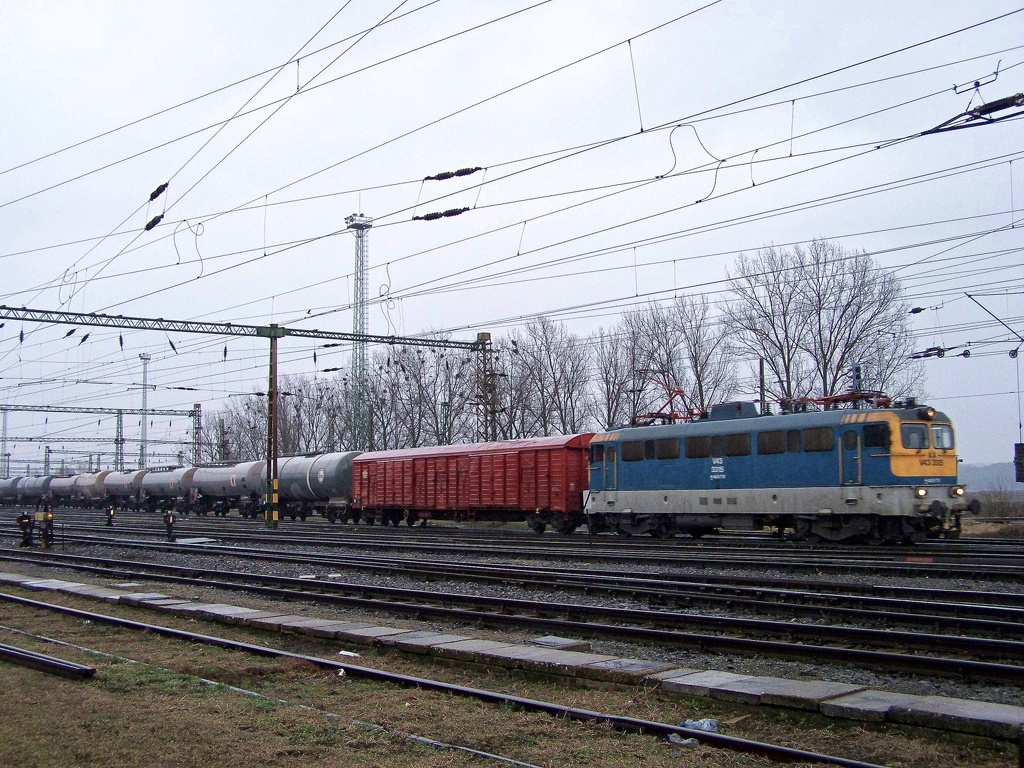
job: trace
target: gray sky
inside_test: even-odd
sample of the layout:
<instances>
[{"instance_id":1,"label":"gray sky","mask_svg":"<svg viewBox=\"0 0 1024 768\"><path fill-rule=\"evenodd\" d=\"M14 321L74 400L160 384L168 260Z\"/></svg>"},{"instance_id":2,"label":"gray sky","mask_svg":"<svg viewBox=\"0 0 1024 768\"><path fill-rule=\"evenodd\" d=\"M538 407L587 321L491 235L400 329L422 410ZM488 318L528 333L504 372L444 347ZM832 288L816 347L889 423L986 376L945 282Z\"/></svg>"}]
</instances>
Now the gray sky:
<instances>
[{"instance_id":1,"label":"gray sky","mask_svg":"<svg viewBox=\"0 0 1024 768\"><path fill-rule=\"evenodd\" d=\"M823 237L869 252L903 279L922 348L953 347L945 358L927 360L929 402L953 415L966 462L1007 461L1018 438L1017 366L1007 332L964 294L969 291L989 310L1022 332L1024 272L1011 210L1024 206L1022 123L1014 121L883 145L942 123L981 103L1024 91L1024 12L983 23L1019 9L1013 2L613 2L602 0L267 2L0 2L0 58L4 119L0 121L0 303L34 308L351 330L353 237L342 233L345 215L359 211L375 218L370 235L370 333L409 335L436 328L470 340L481 329L500 335L537 313L564 320L579 334L614 324L625 308L678 293L707 292L717 301L736 254ZM266 342L95 329L88 332L10 322L0 332L0 403L140 407L141 352L152 354L150 408L217 407L229 394L265 388ZM113 435L113 421L11 413L10 435ZM343 364L348 352L319 349L315 368L309 341L286 339L281 348L282 374L308 373ZM189 427L185 419L155 419L149 437L179 439ZM448 181L422 182L423 176L479 166L487 170ZM466 206L470 212L437 221L413 221L412 216ZM43 453L38 443L16 447L12 467ZM170 179L168 192L149 204L150 191ZM142 227L161 212L165 219L149 233Z\"/></svg>"}]
</instances>

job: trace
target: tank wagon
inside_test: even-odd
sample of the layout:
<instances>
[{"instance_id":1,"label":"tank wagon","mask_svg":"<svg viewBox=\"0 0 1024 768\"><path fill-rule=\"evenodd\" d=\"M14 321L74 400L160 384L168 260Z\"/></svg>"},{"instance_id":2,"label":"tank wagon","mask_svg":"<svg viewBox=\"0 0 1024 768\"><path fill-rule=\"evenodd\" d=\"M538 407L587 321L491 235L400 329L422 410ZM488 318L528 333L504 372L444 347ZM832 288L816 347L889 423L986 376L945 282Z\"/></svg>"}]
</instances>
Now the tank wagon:
<instances>
[{"instance_id":1,"label":"tank wagon","mask_svg":"<svg viewBox=\"0 0 1024 768\"><path fill-rule=\"evenodd\" d=\"M320 512L331 522L347 517L352 507L352 474L353 460L360 452L341 452L307 456L298 456L279 459L277 464L279 484L280 512L282 516L289 516L293 521L298 515L303 521L314 511Z\"/></svg>"},{"instance_id":2,"label":"tank wagon","mask_svg":"<svg viewBox=\"0 0 1024 768\"><path fill-rule=\"evenodd\" d=\"M100 508L105 500L105 492L103 482L105 478L111 472L106 470L94 473L81 474L74 477L74 484L72 498L72 504L86 508Z\"/></svg>"},{"instance_id":3,"label":"tank wagon","mask_svg":"<svg viewBox=\"0 0 1024 768\"><path fill-rule=\"evenodd\" d=\"M17 494L17 487L19 483L23 478L21 475L8 478L0 479L0 504L9 505L16 504L18 499Z\"/></svg>"},{"instance_id":4,"label":"tank wagon","mask_svg":"<svg viewBox=\"0 0 1024 768\"><path fill-rule=\"evenodd\" d=\"M155 512L159 509L176 509L183 514L187 514L188 508L187 501L190 495L193 477L197 469L193 467L161 471L147 471L141 481L141 506L148 511Z\"/></svg>"},{"instance_id":5,"label":"tank wagon","mask_svg":"<svg viewBox=\"0 0 1024 768\"><path fill-rule=\"evenodd\" d=\"M206 515L212 511L215 515L226 516L232 508L238 508L241 515L245 518L257 516L263 510L263 498L266 487L264 473L266 461L256 461L221 467L198 467L191 478L190 496L192 501L190 506L198 515Z\"/></svg>"},{"instance_id":6,"label":"tank wagon","mask_svg":"<svg viewBox=\"0 0 1024 768\"><path fill-rule=\"evenodd\" d=\"M53 477L48 490L54 500L54 504L59 506L68 505L74 497L75 481L75 476L70 476L66 477Z\"/></svg>"},{"instance_id":7,"label":"tank wagon","mask_svg":"<svg viewBox=\"0 0 1024 768\"><path fill-rule=\"evenodd\" d=\"M800 540L903 542L959 535L961 514L981 510L978 500L967 501L964 486L958 483L953 425L945 414L909 401L890 408L852 408L761 416L752 403L716 406L705 420L670 425L620 429L593 436L590 448L590 475L587 520L591 532L663 535L685 532L697 537L712 531L775 528Z\"/></svg>"},{"instance_id":8,"label":"tank wagon","mask_svg":"<svg viewBox=\"0 0 1024 768\"><path fill-rule=\"evenodd\" d=\"M51 476L43 476L39 477L23 477L18 483L16 487L16 496L19 502L23 504L36 504L47 495L51 483L53 479Z\"/></svg>"},{"instance_id":9,"label":"tank wagon","mask_svg":"<svg viewBox=\"0 0 1024 768\"><path fill-rule=\"evenodd\" d=\"M103 492L106 506L125 509L139 509L141 501L141 489L146 470L139 470L131 472L110 472L102 480Z\"/></svg>"},{"instance_id":10,"label":"tank wagon","mask_svg":"<svg viewBox=\"0 0 1024 768\"><path fill-rule=\"evenodd\" d=\"M379 521L396 525L403 520L409 524L430 519L525 521L539 534L548 524L566 534L583 524L583 500L588 478L587 449L591 434L574 435L466 445L457 445L360 454L353 459L353 511L366 522Z\"/></svg>"}]
</instances>

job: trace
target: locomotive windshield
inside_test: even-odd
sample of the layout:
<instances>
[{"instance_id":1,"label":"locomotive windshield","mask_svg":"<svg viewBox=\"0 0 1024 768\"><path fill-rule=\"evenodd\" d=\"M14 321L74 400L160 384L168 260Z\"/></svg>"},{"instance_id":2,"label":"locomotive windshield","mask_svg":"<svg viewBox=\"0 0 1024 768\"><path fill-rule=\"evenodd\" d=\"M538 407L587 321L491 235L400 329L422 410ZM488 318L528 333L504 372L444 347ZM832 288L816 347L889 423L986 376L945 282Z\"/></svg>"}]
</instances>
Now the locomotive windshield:
<instances>
[{"instance_id":1,"label":"locomotive windshield","mask_svg":"<svg viewBox=\"0 0 1024 768\"><path fill-rule=\"evenodd\" d=\"M907 449L929 449L928 425L921 423L905 423L901 425L901 432L902 446Z\"/></svg>"},{"instance_id":2,"label":"locomotive windshield","mask_svg":"<svg viewBox=\"0 0 1024 768\"><path fill-rule=\"evenodd\" d=\"M933 424L931 429L932 433L932 444L935 449L946 450L952 450L954 447L954 437L951 425L945 424Z\"/></svg>"},{"instance_id":3,"label":"locomotive windshield","mask_svg":"<svg viewBox=\"0 0 1024 768\"><path fill-rule=\"evenodd\" d=\"M952 425L935 423L930 425L923 423L903 423L901 427L902 446L907 449L926 449L933 448L939 450L952 450L955 446Z\"/></svg>"}]
</instances>

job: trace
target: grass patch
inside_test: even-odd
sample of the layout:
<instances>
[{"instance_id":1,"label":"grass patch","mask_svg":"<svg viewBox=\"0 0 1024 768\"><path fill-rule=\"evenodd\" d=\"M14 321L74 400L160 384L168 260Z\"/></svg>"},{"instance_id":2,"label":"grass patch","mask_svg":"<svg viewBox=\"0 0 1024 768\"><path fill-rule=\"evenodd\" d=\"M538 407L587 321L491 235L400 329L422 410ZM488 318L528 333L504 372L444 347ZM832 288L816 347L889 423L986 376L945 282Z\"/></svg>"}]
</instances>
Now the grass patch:
<instances>
[{"instance_id":1,"label":"grass patch","mask_svg":"<svg viewBox=\"0 0 1024 768\"><path fill-rule=\"evenodd\" d=\"M0 623L157 665L164 670L106 660L39 642L32 649L98 667L97 677L88 683L67 681L22 668L0 666L5 695L0 698L0 766L195 766L240 767L347 765L387 768L495 765L464 753L437 750L386 732L367 730L350 722L356 719L545 766L769 766L767 760L703 747L684 749L648 735L619 734L606 725L576 722L427 691L400 688L327 673L306 662L268 659L128 630L120 630L22 606L0 603ZM559 685L501 670L433 664L428 659L363 649L360 665L633 717L677 723L688 718L714 717L723 722L744 713L747 717L724 729L728 734L905 768L941 768L966 765L991 768L1017 765L1014 747L981 739L872 727L767 709L748 709L709 700L664 698L652 690L611 688L592 690ZM334 659L339 645L299 635L272 635L245 628L209 624L122 606L102 606L75 596L47 595L46 600L278 647ZM287 705L239 695L221 687L200 684L198 676L289 701ZM342 719L332 719L294 705L300 704L336 714ZM15 644L28 648L33 643L20 637Z\"/></svg>"}]
</instances>

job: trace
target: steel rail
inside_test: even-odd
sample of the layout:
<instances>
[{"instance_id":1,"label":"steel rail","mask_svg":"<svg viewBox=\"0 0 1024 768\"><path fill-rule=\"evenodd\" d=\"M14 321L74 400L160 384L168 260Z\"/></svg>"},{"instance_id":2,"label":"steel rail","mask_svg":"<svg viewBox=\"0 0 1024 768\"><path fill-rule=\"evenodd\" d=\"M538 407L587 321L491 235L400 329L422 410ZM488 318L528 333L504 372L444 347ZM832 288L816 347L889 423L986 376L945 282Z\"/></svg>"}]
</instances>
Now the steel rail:
<instances>
[{"instance_id":1,"label":"steel rail","mask_svg":"<svg viewBox=\"0 0 1024 768\"><path fill-rule=\"evenodd\" d=\"M671 550L648 553L624 552L620 547L595 545L583 546L570 552L556 551L536 543L521 548L488 544L469 544L453 541L416 542L390 537L372 540L362 537L350 544L402 551L450 554L456 552L472 555L548 559L555 555L570 555L577 560L637 563L678 567L683 560L688 567L698 566L724 568L753 567L815 573L827 572L857 574L981 580L1024 582L1024 566L1013 567L980 563L935 563L933 557L923 557L907 554L899 555L904 559L868 560L854 554L818 556L809 553L801 556L772 554L770 558L752 556L747 552L730 553L722 551L710 553L700 548L688 550ZM280 541L280 537L261 534L218 531L214 535L223 540L243 542ZM179 531L203 535L194 525L181 520ZM325 546L324 537L309 537L308 544Z\"/></svg>"},{"instance_id":2,"label":"steel rail","mask_svg":"<svg viewBox=\"0 0 1024 768\"><path fill-rule=\"evenodd\" d=\"M493 704L508 705L569 719L587 722L607 723L620 730L641 733L646 732L666 737L673 733L685 738L694 738L703 743L728 750L758 754L780 761L821 763L853 768L884 768L875 764L730 736L640 719L604 713L428 679L388 672L318 657L279 650L253 644L110 616L0 593L0 600L60 613L96 622L149 632L163 636L271 658L287 658L310 663L319 668L345 672L347 676L467 697Z\"/></svg>"},{"instance_id":3,"label":"steel rail","mask_svg":"<svg viewBox=\"0 0 1024 768\"><path fill-rule=\"evenodd\" d=\"M1024 658L1024 644L992 639L800 624L700 616L696 615L471 596L368 585L352 585L275 576L136 563L125 563L144 570L66 563L65 567L117 578L152 580L230 590L241 590L286 600L318 602L403 615L421 619L430 618L515 629L534 628L550 633L569 632L586 636L681 646L703 651L769 655L781 658L836 663L848 663L876 670L882 669L1018 683L1024 683L1024 666L976 660L980 658ZM924 650L942 649L974 654L973 659L926 656L846 647L798 643L797 638L820 640L826 636L836 640L879 647L912 647ZM692 625L748 633L753 631L787 637L788 641L757 639L744 636L705 634L678 629ZM625 622L648 622L646 627Z\"/></svg>"},{"instance_id":4,"label":"steel rail","mask_svg":"<svg viewBox=\"0 0 1024 768\"><path fill-rule=\"evenodd\" d=\"M920 544L913 547L813 547L775 540L738 545L734 539L728 542L703 539L698 543L688 541L643 539L638 537L586 536L543 536L517 531L498 532L436 526L427 528L417 527L412 534L414 541L403 541L401 535L382 526L333 526L314 517L295 529L283 527L272 536L252 532L252 524L242 519L195 517L181 519L180 525L197 528L214 524L220 537L278 541L283 538L320 543L326 538L341 544L354 538L365 544L374 543L420 547L437 546L439 539L446 545L499 547L503 550L520 547L526 555L560 552L605 553L634 556L640 553L677 559L681 556L770 557L785 564L796 558L816 566L838 560L845 564L887 565L908 563L918 570L923 566L949 565L960 566L1016 564L1024 557L1024 545L1011 543L996 547L970 545L965 542L938 544ZM142 512L122 511L124 518L144 530L152 527L152 516ZM61 510L76 523L90 527L89 511ZM1018 576L1023 569L1017 566L1014 571Z\"/></svg>"},{"instance_id":5,"label":"steel rail","mask_svg":"<svg viewBox=\"0 0 1024 768\"><path fill-rule=\"evenodd\" d=\"M879 623L891 626L920 626L950 630L985 632L1003 637L1024 634L1024 607L941 601L937 590L922 600L812 592L807 588L769 588L761 585L721 587L689 579L672 580L560 568L531 568L519 565L497 565L477 563L440 563L409 559L384 559L374 556L301 553L264 549L255 550L206 544L198 545L123 541L116 544L117 548L226 556L332 568L402 574L421 579L427 576L461 581L512 584L525 588L540 587L576 592L625 595L656 605L696 606L717 605L783 615L830 616L863 623ZM90 536L68 535L65 540L104 543L105 539ZM941 595L963 594L945 590Z\"/></svg>"},{"instance_id":6,"label":"steel rail","mask_svg":"<svg viewBox=\"0 0 1024 768\"><path fill-rule=\"evenodd\" d=\"M46 673L72 679L83 679L92 677L97 671L93 668L28 650L0 643L0 659Z\"/></svg>"}]
</instances>

